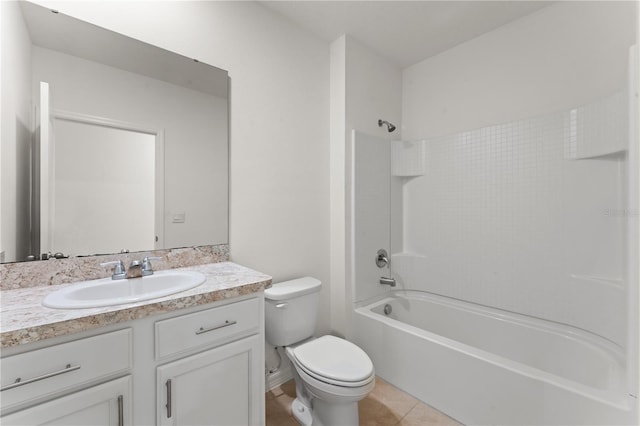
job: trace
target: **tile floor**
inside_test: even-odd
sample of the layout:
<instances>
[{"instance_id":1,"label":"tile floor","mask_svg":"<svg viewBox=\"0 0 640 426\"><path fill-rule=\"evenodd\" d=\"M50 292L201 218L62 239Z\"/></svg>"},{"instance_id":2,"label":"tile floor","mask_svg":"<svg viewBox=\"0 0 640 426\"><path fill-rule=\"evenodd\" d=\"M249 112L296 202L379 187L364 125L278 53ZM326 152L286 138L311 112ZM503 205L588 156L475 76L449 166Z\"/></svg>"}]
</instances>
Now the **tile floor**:
<instances>
[{"instance_id":1,"label":"tile floor","mask_svg":"<svg viewBox=\"0 0 640 426\"><path fill-rule=\"evenodd\" d=\"M462 425L451 418L394 387L380 378L376 378L376 385L373 391L359 403L360 426L389 426L393 425L408 426L429 426L433 425L442 426L458 426ZM291 416L290 405L295 396L295 384L292 380L271 390L266 393L266 426L298 426L296 420Z\"/></svg>"}]
</instances>

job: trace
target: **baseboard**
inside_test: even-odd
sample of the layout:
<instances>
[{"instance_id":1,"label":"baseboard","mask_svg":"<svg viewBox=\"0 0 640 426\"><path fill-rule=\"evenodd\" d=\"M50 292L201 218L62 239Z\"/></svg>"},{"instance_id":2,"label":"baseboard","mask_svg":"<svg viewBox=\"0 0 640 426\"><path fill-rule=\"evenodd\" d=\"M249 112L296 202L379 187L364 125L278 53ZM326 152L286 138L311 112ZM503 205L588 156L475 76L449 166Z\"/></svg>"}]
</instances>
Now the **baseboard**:
<instances>
[{"instance_id":1,"label":"baseboard","mask_svg":"<svg viewBox=\"0 0 640 426\"><path fill-rule=\"evenodd\" d=\"M265 383L266 391L270 390L285 383L293 378L293 373L290 366L287 366L273 373L266 375L265 379Z\"/></svg>"}]
</instances>

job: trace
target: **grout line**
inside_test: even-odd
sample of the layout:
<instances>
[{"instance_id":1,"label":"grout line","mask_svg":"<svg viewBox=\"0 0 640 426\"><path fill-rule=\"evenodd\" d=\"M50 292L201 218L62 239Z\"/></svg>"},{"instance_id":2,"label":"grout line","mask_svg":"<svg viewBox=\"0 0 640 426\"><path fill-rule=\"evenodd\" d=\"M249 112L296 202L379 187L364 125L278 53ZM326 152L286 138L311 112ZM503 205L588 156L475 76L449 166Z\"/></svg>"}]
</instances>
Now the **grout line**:
<instances>
[{"instance_id":1,"label":"grout line","mask_svg":"<svg viewBox=\"0 0 640 426\"><path fill-rule=\"evenodd\" d=\"M396 425L399 425L408 415L411 412L421 403L417 401L416 402L407 412L396 422Z\"/></svg>"}]
</instances>

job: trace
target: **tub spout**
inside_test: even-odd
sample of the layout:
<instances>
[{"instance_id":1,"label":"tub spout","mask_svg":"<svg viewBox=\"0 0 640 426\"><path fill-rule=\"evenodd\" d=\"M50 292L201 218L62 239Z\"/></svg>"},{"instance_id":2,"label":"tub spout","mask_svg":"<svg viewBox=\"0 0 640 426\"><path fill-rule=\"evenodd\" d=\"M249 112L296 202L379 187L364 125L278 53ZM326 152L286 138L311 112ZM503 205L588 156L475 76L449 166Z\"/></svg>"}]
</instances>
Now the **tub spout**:
<instances>
[{"instance_id":1,"label":"tub spout","mask_svg":"<svg viewBox=\"0 0 640 426\"><path fill-rule=\"evenodd\" d=\"M384 277L380 277L380 279L379 283L382 285L388 285L392 287L395 287L396 285L396 280L393 278Z\"/></svg>"}]
</instances>

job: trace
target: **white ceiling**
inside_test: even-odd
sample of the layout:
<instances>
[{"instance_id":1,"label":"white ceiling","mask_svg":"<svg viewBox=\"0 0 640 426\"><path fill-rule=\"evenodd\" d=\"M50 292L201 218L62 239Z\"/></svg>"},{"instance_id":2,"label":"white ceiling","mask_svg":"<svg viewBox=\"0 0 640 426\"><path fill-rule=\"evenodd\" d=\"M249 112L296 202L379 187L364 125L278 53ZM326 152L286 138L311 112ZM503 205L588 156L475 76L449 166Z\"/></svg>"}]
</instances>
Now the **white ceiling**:
<instances>
[{"instance_id":1,"label":"white ceiling","mask_svg":"<svg viewBox=\"0 0 640 426\"><path fill-rule=\"evenodd\" d=\"M414 1L314 1L299 0L295 1L260 1L264 6L289 19L328 42L334 41L343 34L349 35L399 66L403 68L414 64L546 6L553 2L543 1Z\"/></svg>"}]
</instances>

